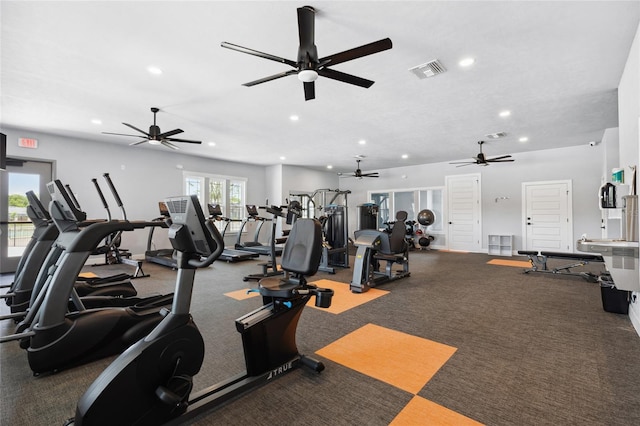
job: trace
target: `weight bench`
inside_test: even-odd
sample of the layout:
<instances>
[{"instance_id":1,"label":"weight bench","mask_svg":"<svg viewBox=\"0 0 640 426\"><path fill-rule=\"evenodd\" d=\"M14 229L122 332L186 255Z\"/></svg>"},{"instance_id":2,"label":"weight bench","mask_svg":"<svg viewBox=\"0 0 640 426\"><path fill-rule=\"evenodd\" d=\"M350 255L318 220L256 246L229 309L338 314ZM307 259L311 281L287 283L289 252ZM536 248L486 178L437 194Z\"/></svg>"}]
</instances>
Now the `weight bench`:
<instances>
[{"instance_id":1,"label":"weight bench","mask_svg":"<svg viewBox=\"0 0 640 426\"><path fill-rule=\"evenodd\" d=\"M578 276L590 282L598 282L598 275L590 272L575 272L571 269L581 267L593 262L600 263L604 263L602 256L589 254L555 252L543 251L539 252L535 251L518 251L518 254L527 256L532 267L523 271L525 274L530 272L549 273L554 274ZM558 267L550 268L548 264L548 259L559 259L571 261L569 264Z\"/></svg>"}]
</instances>

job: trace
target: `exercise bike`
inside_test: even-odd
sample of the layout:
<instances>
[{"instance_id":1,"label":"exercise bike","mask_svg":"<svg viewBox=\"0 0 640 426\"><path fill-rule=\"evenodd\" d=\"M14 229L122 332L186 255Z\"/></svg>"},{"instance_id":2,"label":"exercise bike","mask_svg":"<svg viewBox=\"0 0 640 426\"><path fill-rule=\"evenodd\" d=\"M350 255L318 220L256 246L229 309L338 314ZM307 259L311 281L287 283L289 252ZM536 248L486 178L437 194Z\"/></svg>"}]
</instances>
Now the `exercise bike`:
<instances>
[{"instance_id":1,"label":"exercise bike","mask_svg":"<svg viewBox=\"0 0 640 426\"><path fill-rule=\"evenodd\" d=\"M221 235L211 220L206 220L196 195L168 199L167 203L173 223L169 230L169 238L177 253L178 269L175 296L171 311L166 311L164 319L149 335L135 344L117 358L90 386L78 402L75 417L65 425L142 425L175 424L212 409L253 388L265 384L300 365L308 366L317 372L324 370L323 363L298 354L295 337L298 320L307 301L314 295L316 306L326 308L331 305L332 290L319 288L306 282L306 277L316 273L320 260L322 235L319 222L313 219L300 219L294 223L282 257L282 266L286 273L285 277L273 277L261 281L258 290L263 298L264 306L236 320L236 328L242 337L245 358L246 372L199 392L190 399L193 377L200 370L204 357L204 344L203 339L189 312L196 269L211 265L222 253L224 245Z\"/></svg>"}]
</instances>

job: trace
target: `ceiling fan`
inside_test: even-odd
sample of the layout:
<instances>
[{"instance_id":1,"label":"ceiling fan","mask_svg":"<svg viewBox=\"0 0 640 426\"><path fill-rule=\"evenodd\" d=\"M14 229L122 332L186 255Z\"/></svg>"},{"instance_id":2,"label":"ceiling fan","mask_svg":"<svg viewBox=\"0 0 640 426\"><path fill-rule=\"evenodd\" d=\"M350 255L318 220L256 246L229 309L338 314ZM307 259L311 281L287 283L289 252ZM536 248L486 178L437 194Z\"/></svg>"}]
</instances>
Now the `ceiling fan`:
<instances>
[{"instance_id":1,"label":"ceiling fan","mask_svg":"<svg viewBox=\"0 0 640 426\"><path fill-rule=\"evenodd\" d=\"M480 146L480 151L478 155L472 159L474 161L464 162L452 162L449 164L460 164L456 167L461 167L467 165L476 164L480 165L487 166L491 163L500 162L512 162L516 160L511 159L511 155L505 155L497 157L491 158L486 158L482 151L482 146L484 143L484 141L477 141Z\"/></svg>"},{"instance_id":2,"label":"ceiling fan","mask_svg":"<svg viewBox=\"0 0 640 426\"><path fill-rule=\"evenodd\" d=\"M171 149L178 150L179 148L170 142L177 142L197 144L201 144L201 141L173 138L171 136L184 132L182 129L176 129L162 133L160 129L156 124L156 114L160 111L159 108L153 107L152 106L151 111L153 114L153 124L149 127L149 131L148 133L130 124L122 122L122 123L145 136L137 135L116 133L102 132L104 134L124 136L141 137L144 139L140 141L131 143L130 145L138 145L145 142L149 142L152 145L159 145L161 144Z\"/></svg>"},{"instance_id":3,"label":"ceiling fan","mask_svg":"<svg viewBox=\"0 0 640 426\"><path fill-rule=\"evenodd\" d=\"M318 53L315 44L315 31L314 26L315 8L308 6L297 8L299 37L299 47L296 61L291 60L226 42L221 43L222 47L234 50L289 65L294 69L243 84L248 87L287 76L297 74L299 80L303 82L305 99L307 101L315 98L315 88L314 81L321 76L362 87L368 88L375 83L369 80L334 70L328 67L348 61L383 51L392 48L392 41L388 38L318 59Z\"/></svg>"},{"instance_id":4,"label":"ceiling fan","mask_svg":"<svg viewBox=\"0 0 640 426\"><path fill-rule=\"evenodd\" d=\"M359 179L361 179L364 177L368 177L377 178L379 177L378 172L364 173L363 174L360 168L360 163L361 159L357 159L357 167L353 174L347 174L339 173L337 174L341 177L355 177Z\"/></svg>"}]
</instances>

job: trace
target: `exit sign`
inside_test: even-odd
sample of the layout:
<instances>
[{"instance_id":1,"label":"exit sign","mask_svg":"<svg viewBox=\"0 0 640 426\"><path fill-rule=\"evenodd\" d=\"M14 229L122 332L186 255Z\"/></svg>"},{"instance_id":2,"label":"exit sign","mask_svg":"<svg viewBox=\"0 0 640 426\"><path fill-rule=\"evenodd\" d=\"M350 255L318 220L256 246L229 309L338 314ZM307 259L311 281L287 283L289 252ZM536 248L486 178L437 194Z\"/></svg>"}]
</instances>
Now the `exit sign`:
<instances>
[{"instance_id":1,"label":"exit sign","mask_svg":"<svg viewBox=\"0 0 640 426\"><path fill-rule=\"evenodd\" d=\"M19 138L18 142L18 146L21 147L25 148L36 149L38 146L38 140L33 138Z\"/></svg>"}]
</instances>

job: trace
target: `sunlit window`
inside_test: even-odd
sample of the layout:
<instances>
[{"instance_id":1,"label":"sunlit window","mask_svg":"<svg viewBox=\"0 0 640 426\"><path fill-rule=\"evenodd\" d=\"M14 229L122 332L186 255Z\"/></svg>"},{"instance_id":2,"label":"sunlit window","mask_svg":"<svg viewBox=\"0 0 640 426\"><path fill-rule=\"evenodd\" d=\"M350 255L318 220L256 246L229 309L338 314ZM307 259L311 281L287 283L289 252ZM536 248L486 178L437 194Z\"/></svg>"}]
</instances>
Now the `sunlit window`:
<instances>
[{"instance_id":1,"label":"sunlit window","mask_svg":"<svg viewBox=\"0 0 640 426\"><path fill-rule=\"evenodd\" d=\"M241 226L241 221L244 217L247 179L243 178L206 174L195 172L184 172L183 179L185 191L185 195L197 195L203 207L204 213L208 212L208 204L219 204L225 218L231 219L226 232L236 232L240 230ZM222 232L228 223L224 221L219 221L215 223Z\"/></svg>"}]
</instances>

